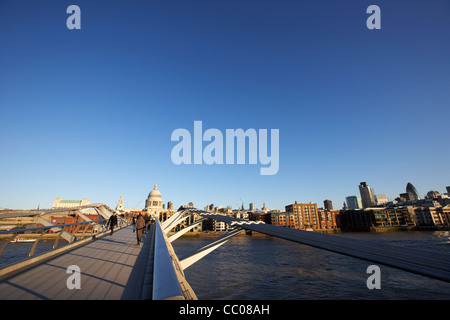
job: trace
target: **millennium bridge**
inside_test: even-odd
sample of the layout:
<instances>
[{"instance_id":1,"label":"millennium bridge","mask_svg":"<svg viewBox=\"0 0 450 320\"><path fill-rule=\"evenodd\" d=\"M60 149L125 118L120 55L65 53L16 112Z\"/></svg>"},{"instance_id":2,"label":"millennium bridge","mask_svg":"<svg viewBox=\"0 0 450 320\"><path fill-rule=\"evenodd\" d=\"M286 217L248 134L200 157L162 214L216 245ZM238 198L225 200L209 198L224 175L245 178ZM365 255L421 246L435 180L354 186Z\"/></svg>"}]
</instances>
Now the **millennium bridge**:
<instances>
[{"instance_id":1,"label":"millennium bridge","mask_svg":"<svg viewBox=\"0 0 450 320\"><path fill-rule=\"evenodd\" d=\"M136 238L131 221L118 215L118 225L112 237L106 223L114 211L104 204L93 204L73 208L25 211L1 214L0 218L32 217L43 227L0 231L0 236L7 240L0 244L0 261L7 246L22 234L32 232L38 234L27 256L22 261L0 268L0 300L29 300L33 299L56 300L199 300L184 273L187 268L225 243L234 236L244 231L253 231L359 259L395 268L450 283L450 256L408 248L351 239L325 234L282 227L264 223L244 220L191 208L181 208L167 220L152 223L141 246L136 246ZM171 243L207 218L213 219L226 223L230 226L230 230L180 260L175 253ZM72 215L82 217L83 222L64 224L54 224L44 218L45 214L70 211ZM36 248L50 233L54 242L52 249L40 254L36 254ZM194 214L201 218L179 231L175 232L176 227ZM69 280L78 274L81 280L82 290L70 289ZM101 218L93 221L83 213L83 209L95 210ZM62 238L68 242L61 247L58 242Z\"/></svg>"}]
</instances>

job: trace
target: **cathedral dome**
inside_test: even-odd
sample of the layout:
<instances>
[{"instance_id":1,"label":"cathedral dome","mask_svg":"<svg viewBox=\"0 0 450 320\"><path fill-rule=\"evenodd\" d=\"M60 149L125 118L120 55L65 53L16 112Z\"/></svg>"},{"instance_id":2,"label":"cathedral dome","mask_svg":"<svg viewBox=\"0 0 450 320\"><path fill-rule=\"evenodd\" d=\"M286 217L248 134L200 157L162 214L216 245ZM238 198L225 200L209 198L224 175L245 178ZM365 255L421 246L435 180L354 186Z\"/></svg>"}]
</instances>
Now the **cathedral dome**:
<instances>
[{"instance_id":1,"label":"cathedral dome","mask_svg":"<svg viewBox=\"0 0 450 320\"><path fill-rule=\"evenodd\" d=\"M159 190L157 190L157 184L156 181L153 190L150 192L146 201L146 205L145 206L147 210L150 209L162 209L163 207L163 203L161 194Z\"/></svg>"},{"instance_id":2,"label":"cathedral dome","mask_svg":"<svg viewBox=\"0 0 450 320\"><path fill-rule=\"evenodd\" d=\"M150 199L151 198L161 198L161 194L159 190L157 190L157 185L155 182L154 188L149 194L148 198Z\"/></svg>"}]
</instances>

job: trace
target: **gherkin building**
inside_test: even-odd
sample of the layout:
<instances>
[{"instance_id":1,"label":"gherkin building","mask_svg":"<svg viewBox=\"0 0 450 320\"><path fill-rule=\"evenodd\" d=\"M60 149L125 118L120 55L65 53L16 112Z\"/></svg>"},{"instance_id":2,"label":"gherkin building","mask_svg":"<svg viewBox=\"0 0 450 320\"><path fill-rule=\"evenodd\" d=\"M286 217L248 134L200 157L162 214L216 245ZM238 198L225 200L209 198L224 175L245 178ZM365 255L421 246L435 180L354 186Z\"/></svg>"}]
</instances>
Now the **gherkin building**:
<instances>
[{"instance_id":1,"label":"gherkin building","mask_svg":"<svg viewBox=\"0 0 450 320\"><path fill-rule=\"evenodd\" d=\"M414 200L419 200L421 199L418 192L414 186L410 183L408 182L407 186L406 187L406 191L407 193L411 193L414 197Z\"/></svg>"}]
</instances>

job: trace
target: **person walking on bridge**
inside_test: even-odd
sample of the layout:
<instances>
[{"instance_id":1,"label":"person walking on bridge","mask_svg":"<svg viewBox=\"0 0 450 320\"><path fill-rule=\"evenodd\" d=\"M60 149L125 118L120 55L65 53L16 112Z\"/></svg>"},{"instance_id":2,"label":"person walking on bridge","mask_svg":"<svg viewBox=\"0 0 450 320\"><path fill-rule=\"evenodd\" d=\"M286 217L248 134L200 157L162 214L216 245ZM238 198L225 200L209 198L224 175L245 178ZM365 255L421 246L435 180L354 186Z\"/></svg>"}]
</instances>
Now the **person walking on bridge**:
<instances>
[{"instance_id":1,"label":"person walking on bridge","mask_svg":"<svg viewBox=\"0 0 450 320\"><path fill-rule=\"evenodd\" d=\"M136 220L136 222L133 231L134 233L136 230L137 240L137 245L141 246L140 245L140 243L142 240L142 236L146 225L145 220L141 214L139 214Z\"/></svg>"},{"instance_id":2,"label":"person walking on bridge","mask_svg":"<svg viewBox=\"0 0 450 320\"><path fill-rule=\"evenodd\" d=\"M111 237L114 231L114 228L117 224L117 216L115 210L112 215L110 217L108 221L107 226L110 226L111 234L110 232Z\"/></svg>"}]
</instances>

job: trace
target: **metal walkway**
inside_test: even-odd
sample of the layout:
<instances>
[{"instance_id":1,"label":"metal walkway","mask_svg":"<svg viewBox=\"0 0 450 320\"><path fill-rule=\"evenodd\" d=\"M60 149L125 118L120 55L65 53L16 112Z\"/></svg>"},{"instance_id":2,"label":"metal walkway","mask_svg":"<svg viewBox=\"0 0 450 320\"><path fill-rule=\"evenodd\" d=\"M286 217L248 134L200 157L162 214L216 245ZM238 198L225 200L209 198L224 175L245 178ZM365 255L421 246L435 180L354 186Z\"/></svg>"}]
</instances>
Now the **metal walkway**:
<instances>
[{"instance_id":1,"label":"metal walkway","mask_svg":"<svg viewBox=\"0 0 450 320\"><path fill-rule=\"evenodd\" d=\"M130 300L141 299L146 290L145 273L149 258L151 259L150 250L150 238L144 235L141 247L137 246L136 235L133 231L133 226L131 225L114 232L111 237L109 233L98 239L93 240L89 243L15 274L0 280L0 300L31 300L35 299L54 300L112 300L125 299ZM67 268L72 265L77 265L81 272L81 289L68 289L67 281L71 274L67 272Z\"/></svg>"}]
</instances>

